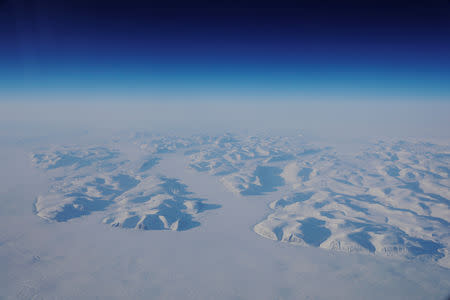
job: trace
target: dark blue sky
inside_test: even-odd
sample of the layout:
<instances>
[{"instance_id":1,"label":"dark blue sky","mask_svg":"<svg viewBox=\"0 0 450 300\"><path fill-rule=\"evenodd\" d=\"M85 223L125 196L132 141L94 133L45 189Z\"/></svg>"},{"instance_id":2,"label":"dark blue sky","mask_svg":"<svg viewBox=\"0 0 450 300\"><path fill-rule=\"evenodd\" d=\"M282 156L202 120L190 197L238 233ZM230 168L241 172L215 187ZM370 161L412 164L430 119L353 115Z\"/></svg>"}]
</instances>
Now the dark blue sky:
<instances>
[{"instance_id":1,"label":"dark blue sky","mask_svg":"<svg viewBox=\"0 0 450 300\"><path fill-rule=\"evenodd\" d=\"M82 95L124 96L131 95L141 98L195 98L237 97L307 99L399 99L450 100L450 3L446 1L216 1L111 1L0 0L0 88L4 98L11 96L23 97L50 94L61 96L69 92Z\"/></svg>"}]
</instances>

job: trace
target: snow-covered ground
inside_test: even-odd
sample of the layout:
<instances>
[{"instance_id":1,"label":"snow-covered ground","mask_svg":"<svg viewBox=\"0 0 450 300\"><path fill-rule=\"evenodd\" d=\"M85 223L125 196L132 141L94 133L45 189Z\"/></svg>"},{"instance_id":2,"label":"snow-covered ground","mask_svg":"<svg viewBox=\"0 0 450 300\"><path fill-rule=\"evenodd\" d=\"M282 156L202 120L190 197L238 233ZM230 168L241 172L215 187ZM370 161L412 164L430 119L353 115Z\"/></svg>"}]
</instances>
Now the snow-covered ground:
<instances>
[{"instance_id":1,"label":"snow-covered ground","mask_svg":"<svg viewBox=\"0 0 450 300\"><path fill-rule=\"evenodd\" d=\"M450 290L450 178L450 145L420 141L387 139L362 142L357 150L349 153L332 144L315 143L300 135L281 136L267 135L251 136L228 134L180 137L139 132L100 141L72 145L65 143L48 146L34 143L30 146L10 145L2 149L3 183L0 224L8 229L0 234L0 262L8 272L0 272L0 295L8 299L71 299L99 297L157 299L379 299L415 299L444 298Z\"/></svg>"},{"instance_id":2,"label":"snow-covered ground","mask_svg":"<svg viewBox=\"0 0 450 300\"><path fill-rule=\"evenodd\" d=\"M450 245L450 181L449 177L450 147L417 141L384 141L368 142L360 152L352 155L342 155L331 147L319 147L308 143L303 137L241 136L227 134L216 136L195 136L190 138L137 136L130 138L140 155L131 161L120 149L120 142L110 149L100 145L78 148L63 147L31 154L34 164L53 176L53 183L48 194L38 196L35 205L36 214L45 219L63 222L98 211L105 211L103 222L114 226L150 230L164 229L185 230L201 225L196 219L197 215L211 209L219 209L220 205L208 203L189 192L188 187L177 178L168 178L163 169L154 170L161 160L179 157L193 170L218 177L227 189L242 196L270 195L280 189L282 196L274 196L270 206L271 212L253 227L255 232L270 239L333 250L418 259L436 262L445 267L450 267L449 253Z\"/></svg>"}]
</instances>

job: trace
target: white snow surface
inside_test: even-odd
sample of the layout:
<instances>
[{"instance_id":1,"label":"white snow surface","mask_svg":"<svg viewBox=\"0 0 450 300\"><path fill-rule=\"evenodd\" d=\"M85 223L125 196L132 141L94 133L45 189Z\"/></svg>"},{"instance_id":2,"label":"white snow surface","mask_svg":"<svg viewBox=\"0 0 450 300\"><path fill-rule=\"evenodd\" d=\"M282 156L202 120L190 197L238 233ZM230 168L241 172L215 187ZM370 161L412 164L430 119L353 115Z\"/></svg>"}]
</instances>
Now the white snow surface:
<instances>
[{"instance_id":1,"label":"white snow surface","mask_svg":"<svg viewBox=\"0 0 450 300\"><path fill-rule=\"evenodd\" d=\"M36 214L45 219L62 222L105 210L103 222L118 227L152 230L186 230L202 225L194 219L202 212L212 209L220 209L219 205L203 203L206 199L195 197L179 179L166 177L163 170L156 172L152 170L163 156L184 156L189 168L218 177L228 190L244 197L254 197L281 192L270 204L270 213L254 226L254 232L269 239L334 250L433 261L450 268L449 252L450 246L450 181L449 177L450 147L417 141L380 141L369 143L356 155L341 154L330 147L321 148L307 143L302 137L264 136L237 136L226 134L218 136L195 136L190 138L133 136L139 155L133 160L128 159L117 149L98 145L85 148L58 148L32 154L33 164L49 172L62 168L63 176L54 176L54 182L48 194L38 196L35 205Z\"/></svg>"},{"instance_id":2,"label":"white snow surface","mask_svg":"<svg viewBox=\"0 0 450 300\"><path fill-rule=\"evenodd\" d=\"M450 290L450 145L411 139L406 140L384 139L363 142L358 150L350 153L332 145L312 142L302 135L288 136L199 135L187 137L167 136L141 132L100 143L30 147L9 146L2 149L4 188L1 201L1 224L7 228L0 237L0 261L7 271L0 273L0 299L78 299L82 298L179 299L380 299L417 299L444 298ZM16 168L16 175L5 172Z\"/></svg>"}]
</instances>

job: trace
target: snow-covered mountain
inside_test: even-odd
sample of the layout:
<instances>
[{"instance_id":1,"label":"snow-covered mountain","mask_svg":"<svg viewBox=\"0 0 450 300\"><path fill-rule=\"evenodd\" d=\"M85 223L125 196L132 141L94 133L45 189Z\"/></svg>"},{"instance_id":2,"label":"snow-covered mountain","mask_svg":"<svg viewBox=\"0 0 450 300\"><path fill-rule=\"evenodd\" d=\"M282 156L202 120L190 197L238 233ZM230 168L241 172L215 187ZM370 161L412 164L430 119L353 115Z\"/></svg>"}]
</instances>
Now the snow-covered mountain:
<instances>
[{"instance_id":1,"label":"snow-covered mountain","mask_svg":"<svg viewBox=\"0 0 450 300\"><path fill-rule=\"evenodd\" d=\"M51 221L62 222L93 213L99 213L104 223L117 227L151 230L186 230L199 226L207 226L207 221L201 224L197 219L199 215L211 209L220 209L220 205L210 203L189 191L189 187L176 178L167 177L162 170L154 171L160 161L180 156L193 174L200 173L215 176L230 191L241 197L273 197L266 216L261 215L253 230L258 234L273 240L333 250L434 261L445 267L450 267L449 251L450 247L450 146L416 141L385 140L365 143L363 149L357 153L341 152L329 145L318 145L308 142L303 136L243 136L233 135L178 137L138 133L109 145L99 145L87 147L57 147L34 152L32 158L34 164L52 178L52 184L47 194L39 195L35 203L36 215Z\"/></svg>"}]
</instances>

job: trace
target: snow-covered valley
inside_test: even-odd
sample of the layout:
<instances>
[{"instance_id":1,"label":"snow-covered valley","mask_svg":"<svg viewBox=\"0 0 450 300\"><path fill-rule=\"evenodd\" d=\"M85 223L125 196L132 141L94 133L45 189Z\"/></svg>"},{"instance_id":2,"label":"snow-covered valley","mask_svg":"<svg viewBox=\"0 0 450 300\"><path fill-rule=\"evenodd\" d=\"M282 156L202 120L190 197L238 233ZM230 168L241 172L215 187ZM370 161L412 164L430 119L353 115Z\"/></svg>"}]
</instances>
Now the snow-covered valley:
<instances>
[{"instance_id":1,"label":"snow-covered valley","mask_svg":"<svg viewBox=\"0 0 450 300\"><path fill-rule=\"evenodd\" d=\"M450 231L449 186L450 147L418 141L395 140L368 142L355 154L341 154L331 146L320 146L310 143L302 136L242 136L227 134L217 136L163 137L146 134L135 134L122 141L117 140L110 145L90 145L86 147L59 147L31 153L32 162L52 179L52 183L48 193L37 196L34 209L37 215L51 221L64 222L93 213L100 215L103 223L118 227L146 230L172 230L183 231L199 226L208 226L210 210L221 210L221 204L212 203L196 194L203 191L197 188L194 193L176 174L186 172L194 181L197 176L209 176L222 183L229 193L240 198L250 197L268 208L254 226L254 232L266 238L306 246L353 253L362 253L434 262L449 268ZM180 161L174 176L165 174L164 161ZM196 219L204 214L206 218L203 225Z\"/></svg>"}]
</instances>

